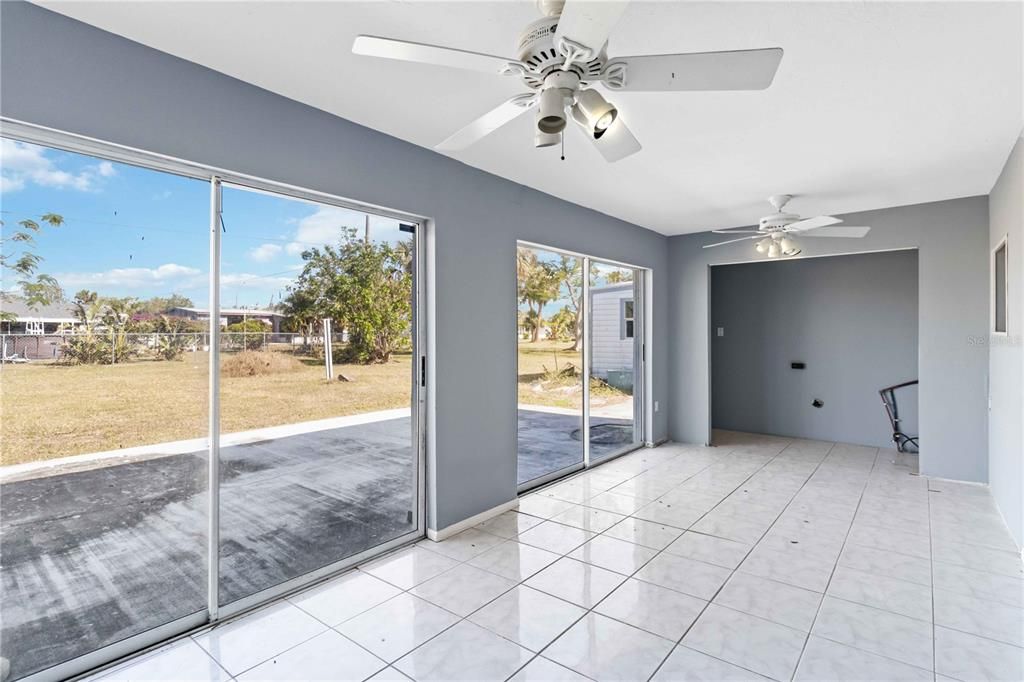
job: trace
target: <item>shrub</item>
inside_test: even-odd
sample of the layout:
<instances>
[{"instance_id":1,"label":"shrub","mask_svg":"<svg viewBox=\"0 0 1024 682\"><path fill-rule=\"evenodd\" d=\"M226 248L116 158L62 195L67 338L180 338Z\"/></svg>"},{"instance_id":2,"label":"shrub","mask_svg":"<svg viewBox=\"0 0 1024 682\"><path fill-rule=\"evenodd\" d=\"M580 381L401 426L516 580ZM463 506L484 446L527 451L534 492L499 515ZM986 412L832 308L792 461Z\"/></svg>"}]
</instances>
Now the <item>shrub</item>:
<instances>
[{"instance_id":1,"label":"shrub","mask_svg":"<svg viewBox=\"0 0 1024 682\"><path fill-rule=\"evenodd\" d=\"M222 376L233 377L262 376L295 371L301 367L301 362L292 356L287 354L267 351L243 351L227 357L223 360L221 367Z\"/></svg>"},{"instance_id":2,"label":"shrub","mask_svg":"<svg viewBox=\"0 0 1024 682\"><path fill-rule=\"evenodd\" d=\"M172 334L162 334L158 336L155 351L156 356L164 360L170 361L180 359L189 346L193 339L189 337Z\"/></svg>"},{"instance_id":3,"label":"shrub","mask_svg":"<svg viewBox=\"0 0 1024 682\"><path fill-rule=\"evenodd\" d=\"M238 349L252 351L258 350L262 348L265 336L269 329L264 323L258 320L245 320L247 321L230 324L226 327L222 337L225 346L230 349Z\"/></svg>"}]
</instances>

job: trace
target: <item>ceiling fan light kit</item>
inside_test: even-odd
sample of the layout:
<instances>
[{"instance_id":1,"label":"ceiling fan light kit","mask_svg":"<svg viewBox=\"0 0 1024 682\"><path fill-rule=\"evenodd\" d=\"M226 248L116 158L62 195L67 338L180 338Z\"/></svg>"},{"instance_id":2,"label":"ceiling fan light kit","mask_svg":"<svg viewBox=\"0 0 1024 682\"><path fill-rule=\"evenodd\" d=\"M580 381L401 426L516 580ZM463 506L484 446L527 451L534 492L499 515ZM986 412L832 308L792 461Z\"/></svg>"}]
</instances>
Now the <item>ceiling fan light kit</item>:
<instances>
[{"instance_id":1,"label":"ceiling fan light kit","mask_svg":"<svg viewBox=\"0 0 1024 682\"><path fill-rule=\"evenodd\" d=\"M623 120L622 112L596 89L597 85L616 92L664 92L766 89L771 84L782 56L781 48L607 58L608 36L628 6L628 0L538 0L537 5L544 17L528 24L519 36L516 60L486 54L373 36L357 36L352 49L357 54L517 77L529 91L512 97L439 143L435 148L447 151L463 150L536 106L534 147L552 147L564 132L569 114L608 162L615 162L640 151L641 146Z\"/></svg>"},{"instance_id":2,"label":"ceiling fan light kit","mask_svg":"<svg viewBox=\"0 0 1024 682\"><path fill-rule=\"evenodd\" d=\"M753 239L758 240L755 244L755 251L770 258L789 257L799 255L803 250L794 237L813 237L863 238L870 231L870 227L839 226L841 219L830 216L820 216L804 219L797 214L784 212L785 205L792 199L792 195L774 195L768 200L777 211L760 219L756 230L743 229L735 230L712 230L714 234L733 235L750 235L717 243L704 245L703 248L712 248Z\"/></svg>"}]
</instances>

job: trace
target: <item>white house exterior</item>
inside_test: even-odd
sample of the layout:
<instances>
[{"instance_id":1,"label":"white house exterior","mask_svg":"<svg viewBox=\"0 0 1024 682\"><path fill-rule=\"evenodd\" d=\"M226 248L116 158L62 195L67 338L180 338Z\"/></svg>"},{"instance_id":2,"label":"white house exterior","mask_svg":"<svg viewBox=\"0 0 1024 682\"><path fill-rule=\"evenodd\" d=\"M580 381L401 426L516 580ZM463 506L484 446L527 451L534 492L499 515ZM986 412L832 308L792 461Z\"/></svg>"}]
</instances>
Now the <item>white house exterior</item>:
<instances>
[{"instance_id":1,"label":"white house exterior","mask_svg":"<svg viewBox=\"0 0 1024 682\"><path fill-rule=\"evenodd\" d=\"M10 296L0 302L0 309L4 314L4 319L0 321L0 333L39 336L58 334L72 329L82 323L76 317L73 306L65 303L43 304L30 307L23 298Z\"/></svg>"},{"instance_id":2,"label":"white house exterior","mask_svg":"<svg viewBox=\"0 0 1024 682\"><path fill-rule=\"evenodd\" d=\"M591 362L591 375L605 379L609 379L609 372L613 372L613 384L619 384L622 379L616 379L615 373L620 372L629 374L629 385L632 386L631 376L633 371L635 351L634 342L635 331L634 306L634 282L623 283L590 288Z\"/></svg>"}]
</instances>

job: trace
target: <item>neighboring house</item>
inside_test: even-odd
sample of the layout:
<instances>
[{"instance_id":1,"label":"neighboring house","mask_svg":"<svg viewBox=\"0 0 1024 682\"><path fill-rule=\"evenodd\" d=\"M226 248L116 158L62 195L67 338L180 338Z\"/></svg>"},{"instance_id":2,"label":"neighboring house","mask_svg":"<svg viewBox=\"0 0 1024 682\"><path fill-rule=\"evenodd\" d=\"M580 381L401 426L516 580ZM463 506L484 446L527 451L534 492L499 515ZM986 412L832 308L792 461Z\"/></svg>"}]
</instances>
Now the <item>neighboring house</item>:
<instances>
[{"instance_id":1,"label":"neighboring house","mask_svg":"<svg viewBox=\"0 0 1024 682\"><path fill-rule=\"evenodd\" d=\"M243 322L247 320L259 320L268 326L267 332L280 333L281 323L286 316L281 313L269 310L221 308L220 313L220 323L222 327L232 324ZM209 311L204 309L185 307L176 307L168 310L167 315L198 321L209 321Z\"/></svg>"},{"instance_id":2,"label":"neighboring house","mask_svg":"<svg viewBox=\"0 0 1024 682\"><path fill-rule=\"evenodd\" d=\"M4 319L0 320L0 333L7 334L47 335L60 334L71 331L81 323L75 315L74 307L66 303L58 303L43 305L29 306L23 298L11 297L0 302L0 309L4 314Z\"/></svg>"},{"instance_id":3,"label":"neighboring house","mask_svg":"<svg viewBox=\"0 0 1024 682\"><path fill-rule=\"evenodd\" d=\"M591 373L620 388L631 388L635 354L634 341L635 330L634 307L634 286L632 282L590 288L591 362Z\"/></svg>"}]
</instances>

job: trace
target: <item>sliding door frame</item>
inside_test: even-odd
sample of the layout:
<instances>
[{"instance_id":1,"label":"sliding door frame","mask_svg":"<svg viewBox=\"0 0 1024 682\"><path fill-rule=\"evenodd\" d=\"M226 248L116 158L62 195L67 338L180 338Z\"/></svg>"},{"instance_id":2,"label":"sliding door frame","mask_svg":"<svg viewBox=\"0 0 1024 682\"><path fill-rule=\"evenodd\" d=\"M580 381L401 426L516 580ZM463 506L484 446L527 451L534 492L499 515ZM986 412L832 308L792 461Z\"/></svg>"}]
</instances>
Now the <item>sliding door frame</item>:
<instances>
[{"instance_id":1,"label":"sliding door frame","mask_svg":"<svg viewBox=\"0 0 1024 682\"><path fill-rule=\"evenodd\" d=\"M210 357L208 384L207 500L209 505L207 523L207 603L196 612L153 627L21 678L21 682L47 682L71 677L119 663L123 659L157 647L255 609L341 573L366 560L425 537L427 521L427 427L433 416L433 405L427 402L432 387L426 373L433 364L432 312L428 307L429 264L426 251L432 242L433 222L429 218L192 162L0 116L0 137L118 162L210 183L209 255ZM219 533L220 529L219 480L220 419L219 354L220 269L222 190L225 183L240 188L388 217L413 226L413 358L411 372L411 435L416 471L416 529L393 539L225 605L219 603Z\"/></svg>"},{"instance_id":2,"label":"sliding door frame","mask_svg":"<svg viewBox=\"0 0 1024 682\"><path fill-rule=\"evenodd\" d=\"M643 447L651 445L648 436L651 425L650 408L651 402L648 359L650 355L647 339L651 269L612 259L600 258L554 246L517 239L516 247L534 249L579 259L581 263L582 283L581 313L582 317L581 359L583 384L582 393L583 408L581 418L584 461L518 484L517 491L521 494L570 475L610 461ZM634 315L639 314L639 320L634 320L634 391L633 442L608 456L592 462L590 443L590 373L592 352L590 346L590 267L593 262L634 270ZM517 370L514 384L516 392L516 455L518 459L518 351L517 347Z\"/></svg>"}]
</instances>

